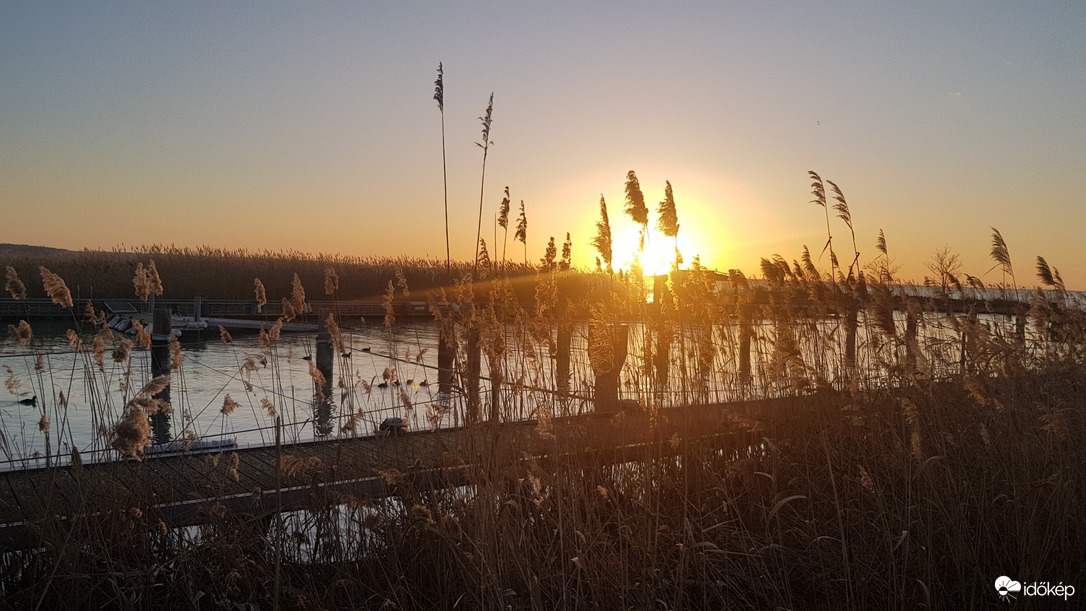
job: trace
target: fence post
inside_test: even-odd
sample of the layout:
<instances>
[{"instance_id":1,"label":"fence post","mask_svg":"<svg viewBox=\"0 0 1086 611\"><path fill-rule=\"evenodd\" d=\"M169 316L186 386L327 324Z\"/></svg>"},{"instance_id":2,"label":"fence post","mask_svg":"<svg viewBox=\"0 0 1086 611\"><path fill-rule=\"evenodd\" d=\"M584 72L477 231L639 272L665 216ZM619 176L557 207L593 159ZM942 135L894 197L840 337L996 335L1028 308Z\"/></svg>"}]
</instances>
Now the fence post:
<instances>
[{"instance_id":1,"label":"fence post","mask_svg":"<svg viewBox=\"0 0 1086 611\"><path fill-rule=\"evenodd\" d=\"M158 308L153 311L151 349L151 361L152 377L167 376L171 373L170 339L172 331L170 310L164 308ZM171 439L170 428L170 417L167 410L161 410L150 416L152 439L153 444L162 444L169 443ZM168 405L171 401L170 392L170 385L167 385L158 393L152 397Z\"/></svg>"},{"instance_id":2,"label":"fence post","mask_svg":"<svg viewBox=\"0 0 1086 611\"><path fill-rule=\"evenodd\" d=\"M911 305L906 304L906 332L905 337L906 359L906 373L911 375L916 372L917 362L918 338L918 318Z\"/></svg>"},{"instance_id":3,"label":"fence post","mask_svg":"<svg viewBox=\"0 0 1086 611\"><path fill-rule=\"evenodd\" d=\"M669 378L670 348L672 337L672 332L665 318L668 313L664 311L664 306L671 301L671 293L667 285L667 275L654 275L653 299L654 311L656 322L654 326L655 348L652 355L656 387L659 392L668 386ZM673 307L670 313L674 314Z\"/></svg>"},{"instance_id":4,"label":"fence post","mask_svg":"<svg viewBox=\"0 0 1086 611\"><path fill-rule=\"evenodd\" d=\"M844 304L845 325L846 333L845 360L846 372L850 380L854 376L856 368L856 352L858 321L858 302L848 297Z\"/></svg>"},{"instance_id":5,"label":"fence post","mask_svg":"<svg viewBox=\"0 0 1086 611\"><path fill-rule=\"evenodd\" d=\"M740 306L739 354L740 363L739 368L739 380L741 384L746 385L752 383L751 366L751 348L753 311L754 305L748 303Z\"/></svg>"},{"instance_id":6,"label":"fence post","mask_svg":"<svg viewBox=\"0 0 1086 611\"><path fill-rule=\"evenodd\" d=\"M557 389L561 397L567 396L569 391L571 371L571 362L572 324L563 320L558 325L557 329L556 380Z\"/></svg>"},{"instance_id":7,"label":"fence post","mask_svg":"<svg viewBox=\"0 0 1086 611\"><path fill-rule=\"evenodd\" d=\"M481 365L480 332L475 320L468 322L466 342L467 378L465 385L467 408L466 419L469 424L478 423L481 415L480 385Z\"/></svg>"},{"instance_id":8,"label":"fence post","mask_svg":"<svg viewBox=\"0 0 1086 611\"><path fill-rule=\"evenodd\" d=\"M455 321L449 314L448 317L442 320L439 336L438 353L438 403L444 409L448 409L451 405L455 355L456 351L455 330Z\"/></svg>"},{"instance_id":9,"label":"fence post","mask_svg":"<svg viewBox=\"0 0 1086 611\"><path fill-rule=\"evenodd\" d=\"M620 373L628 353L628 326L624 324L616 325L590 325L589 330L589 359L596 377L594 403L596 411L602 413L613 413L618 411L619 401L618 397ZM598 346L597 350L593 350L593 346Z\"/></svg>"},{"instance_id":10,"label":"fence post","mask_svg":"<svg viewBox=\"0 0 1086 611\"><path fill-rule=\"evenodd\" d=\"M318 437L324 437L332 432L331 405L332 381L334 373L334 358L333 342L327 327L322 327L318 332L316 339L316 367L323 379L323 383L318 386L318 379L314 379L315 432Z\"/></svg>"}]
</instances>

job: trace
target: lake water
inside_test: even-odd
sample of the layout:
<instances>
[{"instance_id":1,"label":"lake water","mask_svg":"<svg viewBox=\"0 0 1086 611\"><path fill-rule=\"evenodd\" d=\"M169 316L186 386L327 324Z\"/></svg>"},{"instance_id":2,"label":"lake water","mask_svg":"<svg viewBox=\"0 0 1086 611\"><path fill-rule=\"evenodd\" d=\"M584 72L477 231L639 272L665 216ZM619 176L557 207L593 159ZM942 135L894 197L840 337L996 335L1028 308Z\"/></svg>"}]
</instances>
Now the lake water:
<instances>
[{"instance_id":1,"label":"lake water","mask_svg":"<svg viewBox=\"0 0 1086 611\"><path fill-rule=\"evenodd\" d=\"M315 407L309 357L315 350L315 336L307 333L285 333L269 350L255 334L237 335L227 345L214 333L181 335L182 364L172 375L169 439L234 440L241 446L270 444L275 442L275 418L268 406L282 419L283 442L304 441L342 435L373 435L386 417L402 417L410 428L448 427L464 423L463 393L454 391L452 398L438 398L437 372L438 326L434 322L398 323L391 338L383 326L364 326L343 331L350 358L334 357L333 387L324 408ZM109 428L122 416L126 402L150 380L150 351L137 349L120 362L111 358L112 349L126 336L114 333L100 366L90 348L92 336L84 336L85 350L77 353L64 336L67 327L36 323L30 347L7 339L0 343L0 373L9 388L0 391L0 469L39 464L44 454L66 458L74 447L88 460L117 456L109 447ZM666 389L653 388L653 375L642 355L649 330L638 323L629 325L629 354L621 374L620 396L663 407L684 401L713 402L796 393L794 372L781 369L776 330L770 322L755 326L752 344L750 385L739 380L739 332L735 325L714 325L711 330L689 327L673 337L670 381ZM532 418L540 408L561 415L589 411L594 378L587 357L588 326L582 323L574 328L569 393L556 393L556 365L551 353L555 337L532 337L524 327L506 326L502 412L505 419ZM797 322L798 376L814 383L839 383L844 374L840 320ZM945 318L932 317L921 327L921 343L932 364L932 376L948 374L958 361L960 343ZM862 316L858 336L858 363L868 384L885 378L894 351ZM484 414L488 400L487 357L482 358ZM1009 321L987 315L982 322L1009 329ZM238 405L228 416L222 412L227 395ZM43 415L49 420L48 442L40 427ZM21 405L19 401L37 395L38 406Z\"/></svg>"}]
</instances>

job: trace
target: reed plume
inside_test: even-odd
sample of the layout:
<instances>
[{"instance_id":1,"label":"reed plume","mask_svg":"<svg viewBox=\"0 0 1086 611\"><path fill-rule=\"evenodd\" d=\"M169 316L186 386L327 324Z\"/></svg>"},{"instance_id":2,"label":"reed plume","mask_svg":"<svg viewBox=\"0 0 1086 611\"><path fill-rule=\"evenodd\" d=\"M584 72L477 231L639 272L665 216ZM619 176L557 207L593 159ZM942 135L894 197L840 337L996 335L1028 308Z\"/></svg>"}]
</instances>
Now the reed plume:
<instances>
[{"instance_id":1,"label":"reed plume","mask_svg":"<svg viewBox=\"0 0 1086 611\"><path fill-rule=\"evenodd\" d=\"M142 262L138 262L134 274L132 281L136 295L142 302L147 302L151 291L149 275Z\"/></svg>"},{"instance_id":2,"label":"reed plume","mask_svg":"<svg viewBox=\"0 0 1086 611\"><path fill-rule=\"evenodd\" d=\"M43 266L39 267L45 290L53 303L59 306L69 308L73 307L73 302L71 294L63 279L59 276Z\"/></svg>"},{"instance_id":3,"label":"reed plume","mask_svg":"<svg viewBox=\"0 0 1086 611\"><path fill-rule=\"evenodd\" d=\"M136 332L137 344L144 349L149 349L151 344L151 338L149 333L141 322L137 320L132 320L132 327Z\"/></svg>"},{"instance_id":4,"label":"reed plume","mask_svg":"<svg viewBox=\"0 0 1086 611\"><path fill-rule=\"evenodd\" d=\"M93 339L92 345L92 349L95 361L100 371L104 373L105 340L101 333L97 333Z\"/></svg>"},{"instance_id":5,"label":"reed plume","mask_svg":"<svg viewBox=\"0 0 1086 611\"><path fill-rule=\"evenodd\" d=\"M149 259L147 270L150 291L157 296L162 296L164 291L161 279L154 261L153 259Z\"/></svg>"},{"instance_id":6,"label":"reed plume","mask_svg":"<svg viewBox=\"0 0 1086 611\"><path fill-rule=\"evenodd\" d=\"M477 247L476 272L477 277L481 279L486 278L489 274L491 267L491 263L488 251L486 246L485 239L480 238L479 243ZM481 272L478 270L482 268Z\"/></svg>"},{"instance_id":7,"label":"reed plume","mask_svg":"<svg viewBox=\"0 0 1086 611\"><path fill-rule=\"evenodd\" d=\"M12 298L17 300L26 298L26 288L24 284L19 278L15 269L11 266L6 266L5 283L5 291L11 294Z\"/></svg>"},{"instance_id":8,"label":"reed plume","mask_svg":"<svg viewBox=\"0 0 1086 611\"><path fill-rule=\"evenodd\" d=\"M498 224L503 230L503 240L502 259L503 267L505 261L510 208L511 204L509 187L505 186L504 196L499 209Z\"/></svg>"},{"instance_id":9,"label":"reed plume","mask_svg":"<svg viewBox=\"0 0 1086 611\"><path fill-rule=\"evenodd\" d=\"M600 219L597 223L597 235L593 238L591 243L597 250L606 266L606 270L608 274L613 274L612 261L613 254L612 247L612 236L607 209L606 203L603 195L601 193L600 206ZM668 193L670 193L670 184L668 188ZM672 210L674 204L672 200Z\"/></svg>"},{"instance_id":10,"label":"reed plume","mask_svg":"<svg viewBox=\"0 0 1086 611\"><path fill-rule=\"evenodd\" d=\"M135 344L129 339L125 338L113 349L112 356L115 363L123 363L128 360L131 351Z\"/></svg>"},{"instance_id":11,"label":"reed plume","mask_svg":"<svg viewBox=\"0 0 1086 611\"><path fill-rule=\"evenodd\" d=\"M304 314L306 311L306 306L305 302L306 298L305 291L301 281L297 273L294 273L291 285L291 294L290 301L295 310L299 314Z\"/></svg>"},{"instance_id":12,"label":"reed plume","mask_svg":"<svg viewBox=\"0 0 1086 611\"><path fill-rule=\"evenodd\" d=\"M556 258L557 260L557 249L554 237L550 236L547 246L545 250L545 254L541 261L541 267L542 271L551 272L557 268Z\"/></svg>"},{"instance_id":13,"label":"reed plume","mask_svg":"<svg viewBox=\"0 0 1086 611\"><path fill-rule=\"evenodd\" d=\"M1062 293L1066 291L1064 283L1058 269L1054 267L1049 268L1049 265L1043 257L1037 256L1037 268L1038 278L1046 285Z\"/></svg>"},{"instance_id":14,"label":"reed plume","mask_svg":"<svg viewBox=\"0 0 1086 611\"><path fill-rule=\"evenodd\" d=\"M282 300L283 317L287 322L292 321L297 317L297 312L294 307L291 301L284 297Z\"/></svg>"},{"instance_id":15,"label":"reed plume","mask_svg":"<svg viewBox=\"0 0 1086 611\"><path fill-rule=\"evenodd\" d=\"M230 333L223 326L219 325L218 327L220 338L223 343L228 345L232 343L232 337Z\"/></svg>"},{"instance_id":16,"label":"reed plume","mask_svg":"<svg viewBox=\"0 0 1086 611\"><path fill-rule=\"evenodd\" d=\"M325 322L327 330L333 343L333 347L337 354L345 355L347 352L340 327L337 322L333 313L329 313Z\"/></svg>"},{"instance_id":17,"label":"reed plume","mask_svg":"<svg viewBox=\"0 0 1086 611\"><path fill-rule=\"evenodd\" d=\"M526 220L525 205L523 200L521 200L517 222L517 226L515 234L515 240L521 241L524 248L525 263L527 263L527 250L526 245L527 229L528 225Z\"/></svg>"},{"instance_id":18,"label":"reed plume","mask_svg":"<svg viewBox=\"0 0 1086 611\"><path fill-rule=\"evenodd\" d=\"M647 231L647 227L649 220L649 210L645 202L643 193L640 187L639 181L634 171L630 170L627 175L627 179L625 187L626 204L625 209L626 214L629 215L632 221L640 225L639 244L638 250L643 252L645 247L645 242Z\"/></svg>"},{"instance_id":19,"label":"reed plume","mask_svg":"<svg viewBox=\"0 0 1086 611\"><path fill-rule=\"evenodd\" d=\"M665 181L665 199L659 203L657 211L658 216L657 223L658 230L664 235L668 237L676 238L679 228L677 213L672 187L669 181Z\"/></svg>"},{"instance_id":20,"label":"reed plume","mask_svg":"<svg viewBox=\"0 0 1086 611\"><path fill-rule=\"evenodd\" d=\"M815 171L811 170L807 172L812 180L811 188L814 198L811 203L821 206L824 210L826 219L827 241L822 250L820 256L829 250L831 261L831 280L836 282L836 256L833 250L832 243L832 234L830 225L829 208L827 204L825 189L822 178Z\"/></svg>"},{"instance_id":21,"label":"reed plume","mask_svg":"<svg viewBox=\"0 0 1086 611\"><path fill-rule=\"evenodd\" d=\"M327 398L325 395L324 390L327 380L314 361L309 361L308 366L308 372L314 383L314 402L318 404L324 403Z\"/></svg>"},{"instance_id":22,"label":"reed plume","mask_svg":"<svg viewBox=\"0 0 1086 611\"><path fill-rule=\"evenodd\" d=\"M673 267L677 270L682 261L682 257L678 246L677 235L680 227L678 222L676 206L674 200L672 187L669 181L665 181L665 199L659 203L657 212L658 216L657 222L657 226L662 235L674 238L675 258Z\"/></svg>"},{"instance_id":23,"label":"reed plume","mask_svg":"<svg viewBox=\"0 0 1086 611\"><path fill-rule=\"evenodd\" d=\"M21 386L21 380L15 376L13 369L7 365L2 365L3 370L8 374L4 381L4 386L11 394L16 395L19 387Z\"/></svg>"},{"instance_id":24,"label":"reed plume","mask_svg":"<svg viewBox=\"0 0 1086 611\"><path fill-rule=\"evenodd\" d=\"M339 277L333 268L327 267L325 270L324 289L325 295L334 295L339 289Z\"/></svg>"},{"instance_id":25,"label":"reed plume","mask_svg":"<svg viewBox=\"0 0 1086 611\"><path fill-rule=\"evenodd\" d=\"M153 396L159 394L169 386L171 382L171 376L167 374L154 377L148 382L144 386L139 392L138 395Z\"/></svg>"},{"instance_id":26,"label":"reed plume","mask_svg":"<svg viewBox=\"0 0 1086 611\"><path fill-rule=\"evenodd\" d=\"M571 259L572 243L570 233L567 232L563 245L561 259L559 263L559 271L569 271L571 267Z\"/></svg>"},{"instance_id":27,"label":"reed plume","mask_svg":"<svg viewBox=\"0 0 1086 611\"><path fill-rule=\"evenodd\" d=\"M172 334L169 337L170 367L172 371L179 371L184 361L187 357L182 353L180 343L178 337Z\"/></svg>"},{"instance_id":28,"label":"reed plume","mask_svg":"<svg viewBox=\"0 0 1086 611\"><path fill-rule=\"evenodd\" d=\"M850 232L854 249L854 257L849 267L848 273L848 277L852 277L854 268L858 265L860 255L856 243L856 239L849 208L844 195L840 188L833 181L827 180L826 183L830 185L834 198L837 202L833 207L837 213L839 218L844 221Z\"/></svg>"},{"instance_id":29,"label":"reed plume","mask_svg":"<svg viewBox=\"0 0 1086 611\"><path fill-rule=\"evenodd\" d=\"M140 460L145 448L151 444L149 414L163 411L167 404L152 397L163 391L170 383L170 375L162 375L154 378L144 386L138 394L126 404L123 417L110 430L110 445L120 453Z\"/></svg>"},{"instance_id":30,"label":"reed plume","mask_svg":"<svg viewBox=\"0 0 1086 611\"><path fill-rule=\"evenodd\" d=\"M268 416L274 418L277 413L276 409L273 403L266 397L262 397L260 402L263 409L264 409Z\"/></svg>"},{"instance_id":31,"label":"reed plume","mask_svg":"<svg viewBox=\"0 0 1086 611\"><path fill-rule=\"evenodd\" d=\"M266 290L262 282L259 278L254 278L254 293L258 306L263 307L267 302Z\"/></svg>"},{"instance_id":32,"label":"reed plume","mask_svg":"<svg viewBox=\"0 0 1086 611\"><path fill-rule=\"evenodd\" d=\"M28 322L24 320L20 320L18 326L12 325L8 325L8 330L10 337L20 344L23 345L29 345L34 335Z\"/></svg>"},{"instance_id":33,"label":"reed plume","mask_svg":"<svg viewBox=\"0 0 1086 611\"><path fill-rule=\"evenodd\" d=\"M1003 284L1006 285L1006 277L1010 276L1013 289L1015 293L1015 298L1017 301L1017 285L1014 274L1008 247L1001 234L996 228L992 227L992 246L990 254L996 265L992 269L996 267L1000 267L1003 275Z\"/></svg>"},{"instance_id":34,"label":"reed plume","mask_svg":"<svg viewBox=\"0 0 1086 611\"><path fill-rule=\"evenodd\" d=\"M235 411L238 407L238 403L234 400L232 398L229 393L225 396L223 404L220 410L220 413L225 416L229 415Z\"/></svg>"}]
</instances>

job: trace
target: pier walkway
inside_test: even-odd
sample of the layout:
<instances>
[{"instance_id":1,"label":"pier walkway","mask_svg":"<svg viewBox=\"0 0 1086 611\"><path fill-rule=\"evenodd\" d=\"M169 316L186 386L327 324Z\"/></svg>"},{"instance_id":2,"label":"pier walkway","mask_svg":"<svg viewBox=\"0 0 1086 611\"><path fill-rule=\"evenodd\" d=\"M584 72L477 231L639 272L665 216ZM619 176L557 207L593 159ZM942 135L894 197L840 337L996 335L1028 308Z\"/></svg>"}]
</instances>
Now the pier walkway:
<instances>
[{"instance_id":1,"label":"pier walkway","mask_svg":"<svg viewBox=\"0 0 1086 611\"><path fill-rule=\"evenodd\" d=\"M172 455L0 473L0 551L36 546L44 530L68 527L76 521L114 518L122 511L170 528L200 524L218 504L238 515L268 518L277 512L328 506L345 500L399 495L406 487L418 491L472 484L480 476L522 477L527 463L552 471L558 464L580 468L643 460L671 454L692 443L738 455L749 450L756 439L759 419L792 412L808 399L802 397L742 403L677 407L650 414L639 410L556 418L546 427L537 422L487 423L437 431L412 431L399 435L338 438L288 445Z\"/></svg>"}]
</instances>

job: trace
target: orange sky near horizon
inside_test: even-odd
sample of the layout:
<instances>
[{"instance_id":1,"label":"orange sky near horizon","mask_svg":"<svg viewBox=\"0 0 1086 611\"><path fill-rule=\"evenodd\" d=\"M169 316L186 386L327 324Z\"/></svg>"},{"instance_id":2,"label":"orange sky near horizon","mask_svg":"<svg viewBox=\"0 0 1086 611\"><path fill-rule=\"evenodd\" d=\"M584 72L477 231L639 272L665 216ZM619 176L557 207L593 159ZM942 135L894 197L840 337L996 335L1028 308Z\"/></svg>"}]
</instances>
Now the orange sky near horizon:
<instances>
[{"instance_id":1,"label":"orange sky near horizon","mask_svg":"<svg viewBox=\"0 0 1086 611\"><path fill-rule=\"evenodd\" d=\"M1086 8L1078 6L872 5L848 2L801 6L659 5L645 2L585 7L575 3L528 7L503 4L251 6L16 4L4 7L0 36L0 198L4 211L0 241L77 249L153 243L385 256L445 257L440 114L432 97L437 61L444 61L449 207L453 257L471 259L478 219L481 160L479 121L492 90L495 102L483 200L483 234L494 257L494 219L507 184L516 210L523 198L529 222L528 258L538 262L550 237L572 236L575 265L594 268L593 238L601 194L607 199L619 266L631 259L638 231L623 212L626 171L636 170L654 221L666 180L674 187L684 260L758 276L760 258L798 259L805 244L817 256L826 240L824 211L811 203L809 169L839 184L848 198L863 264L876 258L875 240L882 229L902 280L922 281L932 253L946 246L961 256L962 272L998 284L990 257L991 227L1000 229L1009 246L1019 287L1037 286L1034 264L1039 254L1060 270L1069 288L1086 290L1086 264L1077 241L1086 230L1083 177L1086 173L1086 73L1079 68L1086 53ZM851 250L847 226L833 219L834 244L839 253ZM522 261L524 249L509 236L508 257Z\"/></svg>"}]
</instances>

